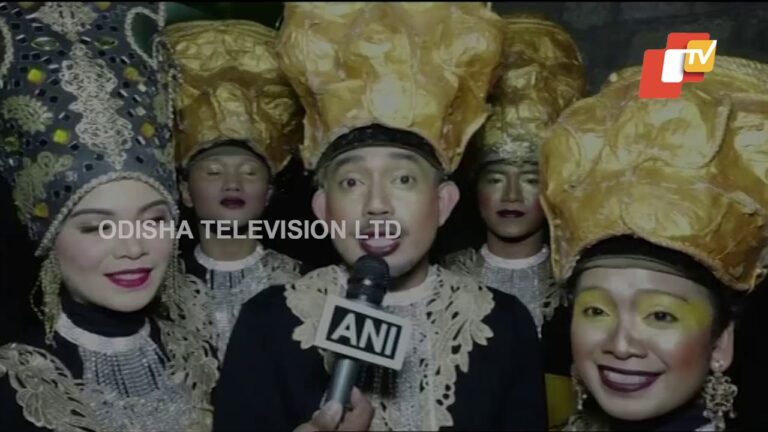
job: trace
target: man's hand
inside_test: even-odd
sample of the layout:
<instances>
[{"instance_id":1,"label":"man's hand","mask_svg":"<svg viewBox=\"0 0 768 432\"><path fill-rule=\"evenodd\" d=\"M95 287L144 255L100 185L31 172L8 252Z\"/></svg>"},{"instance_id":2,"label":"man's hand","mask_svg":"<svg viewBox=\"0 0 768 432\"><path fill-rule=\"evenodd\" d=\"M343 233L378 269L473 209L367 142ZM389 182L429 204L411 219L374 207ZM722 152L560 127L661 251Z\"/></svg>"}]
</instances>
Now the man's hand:
<instances>
[{"instance_id":1,"label":"man's hand","mask_svg":"<svg viewBox=\"0 0 768 432\"><path fill-rule=\"evenodd\" d=\"M341 423L342 411L340 404L333 402L326 403L321 410L315 412L310 422L302 424L295 429L294 432L340 431L367 431L370 427L374 412L373 406L370 402L357 388L353 388L351 393L350 404Z\"/></svg>"}]
</instances>

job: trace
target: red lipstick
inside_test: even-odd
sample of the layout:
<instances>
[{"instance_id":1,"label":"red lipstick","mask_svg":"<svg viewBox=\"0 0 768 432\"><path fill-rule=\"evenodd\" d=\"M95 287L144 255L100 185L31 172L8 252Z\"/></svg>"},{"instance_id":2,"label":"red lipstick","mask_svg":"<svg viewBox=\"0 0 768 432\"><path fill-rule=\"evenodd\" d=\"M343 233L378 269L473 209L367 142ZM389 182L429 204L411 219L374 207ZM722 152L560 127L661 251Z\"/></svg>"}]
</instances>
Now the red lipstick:
<instances>
[{"instance_id":1,"label":"red lipstick","mask_svg":"<svg viewBox=\"0 0 768 432\"><path fill-rule=\"evenodd\" d=\"M121 288L134 289L143 287L149 279L151 271L151 268L139 268L137 269L131 269L105 274L106 277L113 283Z\"/></svg>"}]
</instances>

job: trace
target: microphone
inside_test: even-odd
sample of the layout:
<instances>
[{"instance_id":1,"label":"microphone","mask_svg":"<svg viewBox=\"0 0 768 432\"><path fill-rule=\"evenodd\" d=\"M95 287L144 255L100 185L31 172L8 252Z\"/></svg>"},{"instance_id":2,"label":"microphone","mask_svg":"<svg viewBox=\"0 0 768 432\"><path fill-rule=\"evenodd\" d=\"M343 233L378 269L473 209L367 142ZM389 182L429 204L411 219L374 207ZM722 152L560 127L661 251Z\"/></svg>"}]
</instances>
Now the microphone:
<instances>
[{"instance_id":1,"label":"microphone","mask_svg":"<svg viewBox=\"0 0 768 432\"><path fill-rule=\"evenodd\" d=\"M350 276L348 280L346 299L361 306L379 310L384 296L390 286L391 282L388 264L382 258L368 255L364 255L355 262ZM333 373L327 394L326 401L338 401L343 408L348 405L352 389L359 377L361 360L344 355L340 355L335 362ZM365 332L358 338L357 326L350 335L357 340L364 340ZM356 320L360 321L360 315L365 319L369 317L359 314L352 317L352 322Z\"/></svg>"}]
</instances>

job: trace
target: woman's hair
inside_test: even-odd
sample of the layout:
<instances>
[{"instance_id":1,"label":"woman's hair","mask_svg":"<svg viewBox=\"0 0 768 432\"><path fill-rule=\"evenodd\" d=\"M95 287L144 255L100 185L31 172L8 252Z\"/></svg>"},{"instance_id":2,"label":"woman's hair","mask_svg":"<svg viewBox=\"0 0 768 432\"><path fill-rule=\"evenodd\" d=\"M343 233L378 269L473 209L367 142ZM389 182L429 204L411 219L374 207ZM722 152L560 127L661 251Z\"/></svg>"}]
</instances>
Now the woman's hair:
<instances>
[{"instance_id":1,"label":"woman's hair","mask_svg":"<svg viewBox=\"0 0 768 432\"><path fill-rule=\"evenodd\" d=\"M642 239L628 235L610 238L602 241L587 249L580 258L575 270L566 283L569 293L574 293L575 284L581 272L581 264L599 256L619 256L623 255L642 256L666 263L684 275L684 277L706 288L714 312L713 329L713 337L717 338L732 322L736 321L740 307L740 299L735 291L731 289L719 280L707 267L685 253L659 246Z\"/></svg>"}]
</instances>

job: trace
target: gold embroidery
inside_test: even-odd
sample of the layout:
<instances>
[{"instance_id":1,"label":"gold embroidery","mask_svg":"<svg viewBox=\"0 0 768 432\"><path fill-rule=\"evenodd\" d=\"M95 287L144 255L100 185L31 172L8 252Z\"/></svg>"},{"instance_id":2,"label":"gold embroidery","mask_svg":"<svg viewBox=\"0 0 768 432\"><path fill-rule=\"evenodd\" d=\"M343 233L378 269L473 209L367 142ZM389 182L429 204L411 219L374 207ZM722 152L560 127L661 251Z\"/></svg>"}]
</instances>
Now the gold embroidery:
<instances>
[{"instance_id":1,"label":"gold embroidery","mask_svg":"<svg viewBox=\"0 0 768 432\"><path fill-rule=\"evenodd\" d=\"M15 121L22 130L27 133L44 132L46 128L52 124L53 119L53 115L47 107L39 101L27 95L9 97L3 101L0 111L5 119Z\"/></svg>"},{"instance_id":2,"label":"gold embroidery","mask_svg":"<svg viewBox=\"0 0 768 432\"><path fill-rule=\"evenodd\" d=\"M320 316L323 310L327 295L340 295L341 279L341 273L335 265L318 269L306 275L292 284L286 285L285 296L287 305L291 310L303 323L293 331L293 339L300 343L302 349L310 348L314 343Z\"/></svg>"},{"instance_id":3,"label":"gold embroidery","mask_svg":"<svg viewBox=\"0 0 768 432\"><path fill-rule=\"evenodd\" d=\"M539 154L539 145L528 141L523 141L518 137L510 136L510 132L503 130L503 124L505 120L503 117L497 118L491 117L492 121L486 122L485 139L489 144L486 147L485 151L516 166L534 165L538 166ZM491 111L496 113L504 109L495 108ZM501 117L504 114L496 114Z\"/></svg>"},{"instance_id":4,"label":"gold embroidery","mask_svg":"<svg viewBox=\"0 0 768 432\"><path fill-rule=\"evenodd\" d=\"M173 169L174 157L174 145L166 145L162 150L158 149L154 149L154 153L156 158L161 165L170 168L168 169Z\"/></svg>"},{"instance_id":5,"label":"gold embroidery","mask_svg":"<svg viewBox=\"0 0 768 432\"><path fill-rule=\"evenodd\" d=\"M75 380L61 362L46 351L20 344L11 344L0 348L0 378L7 373L11 387L16 391L16 400L23 409L24 417L38 427L44 427L59 432L83 432L97 431L98 427L94 420L96 416L89 406L81 400L79 381Z\"/></svg>"},{"instance_id":6,"label":"gold embroidery","mask_svg":"<svg viewBox=\"0 0 768 432\"><path fill-rule=\"evenodd\" d=\"M30 215L34 214L35 204L40 200L44 199L46 195L45 187L47 183L51 181L56 174L69 169L73 162L73 156L67 155L58 157L48 152L42 152L37 157L36 163L27 158L23 159L24 167L18 175L16 180L16 184L13 191L13 196L18 208L19 217L25 224L29 224Z\"/></svg>"},{"instance_id":7,"label":"gold embroidery","mask_svg":"<svg viewBox=\"0 0 768 432\"><path fill-rule=\"evenodd\" d=\"M69 39L73 41L77 40L79 33L88 29L92 22L97 18L97 14L82 2L46 2L32 17L38 19L49 26L55 31L66 36Z\"/></svg>"},{"instance_id":8,"label":"gold embroidery","mask_svg":"<svg viewBox=\"0 0 768 432\"><path fill-rule=\"evenodd\" d=\"M544 297L542 303L542 314L545 321L551 320L559 306L568 306L568 297L566 289L557 282L551 274L548 282L549 282L547 287L544 293Z\"/></svg>"},{"instance_id":9,"label":"gold embroidery","mask_svg":"<svg viewBox=\"0 0 768 432\"><path fill-rule=\"evenodd\" d=\"M169 120L168 113L168 99L167 101L168 94L162 86L158 90L158 94L153 98L152 103L153 110L159 124L167 124Z\"/></svg>"},{"instance_id":10,"label":"gold embroidery","mask_svg":"<svg viewBox=\"0 0 768 432\"><path fill-rule=\"evenodd\" d=\"M0 63L0 83L1 83L9 69L10 66L13 59L14 51L11 32L4 17L0 17L0 38L2 38L3 57Z\"/></svg>"},{"instance_id":11,"label":"gold embroidery","mask_svg":"<svg viewBox=\"0 0 768 432\"><path fill-rule=\"evenodd\" d=\"M211 392L218 379L218 363L206 340L195 333L176 324L164 321L158 321L161 330L163 342L169 355L170 359L167 369L174 382L179 383L184 383L191 392L191 401L198 415L189 421L186 429L190 432L206 432L212 430L213 408L210 403Z\"/></svg>"},{"instance_id":12,"label":"gold embroidery","mask_svg":"<svg viewBox=\"0 0 768 432\"><path fill-rule=\"evenodd\" d=\"M78 43L72 47L72 60L63 61L60 75L62 88L73 94L78 99L68 107L83 116L75 128L80 140L92 150L104 154L106 160L118 170L122 169L124 161L127 157L126 152L132 145L133 132L129 121L118 114L117 110L122 106L122 102L110 96L119 82L103 60L90 58L85 46Z\"/></svg>"},{"instance_id":13,"label":"gold embroidery","mask_svg":"<svg viewBox=\"0 0 768 432\"><path fill-rule=\"evenodd\" d=\"M211 344L214 344L214 327L212 319L209 312L209 295L208 290L204 283L192 275L188 274L180 274L176 277L182 279L182 286L175 290L174 295L164 299L169 311L169 315L172 322L184 328L197 334Z\"/></svg>"},{"instance_id":14,"label":"gold embroidery","mask_svg":"<svg viewBox=\"0 0 768 432\"><path fill-rule=\"evenodd\" d=\"M480 254L475 250L471 248L455 252L444 257L442 261L442 266L453 271L473 277L479 280L482 272L482 268L484 263Z\"/></svg>"},{"instance_id":15,"label":"gold embroidery","mask_svg":"<svg viewBox=\"0 0 768 432\"><path fill-rule=\"evenodd\" d=\"M0 348L0 377L8 375L9 381L16 393L16 400L23 409L24 417L36 426L49 428L57 432L86 432L101 431L96 415L83 399L81 380L74 379L71 374L57 358L43 350L20 344L11 344ZM190 391L191 401L197 414L186 426L186 430L192 432L206 432L212 429L212 409L209 403L210 393L218 377L217 364L211 352L196 335L170 323L160 321L160 327L164 345L170 358L167 370L174 383L183 383Z\"/></svg>"},{"instance_id":16,"label":"gold embroidery","mask_svg":"<svg viewBox=\"0 0 768 432\"><path fill-rule=\"evenodd\" d=\"M261 261L268 281L268 286L275 285L284 285L292 282L301 277L300 270L300 262L288 256L284 255L272 250L266 250Z\"/></svg>"},{"instance_id":17,"label":"gold embroidery","mask_svg":"<svg viewBox=\"0 0 768 432\"><path fill-rule=\"evenodd\" d=\"M494 333L482 320L491 312L494 306L492 293L469 278L435 267L436 274L432 297L427 304L427 317L431 330L430 339L431 343L432 373L422 378L425 386L421 394L424 430L433 430L454 424L448 409L455 401L456 366L464 372L469 372L469 355L475 343L485 345ZM286 286L286 303L293 313L303 321L294 331L292 338L301 344L302 349L307 349L313 344L326 297L330 295L340 295L342 273L339 268L332 266L319 269L308 274L294 283ZM375 415L371 430L391 429L392 422L387 418L387 402L374 397ZM324 355L326 368L330 368L330 355Z\"/></svg>"}]
</instances>

